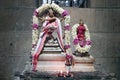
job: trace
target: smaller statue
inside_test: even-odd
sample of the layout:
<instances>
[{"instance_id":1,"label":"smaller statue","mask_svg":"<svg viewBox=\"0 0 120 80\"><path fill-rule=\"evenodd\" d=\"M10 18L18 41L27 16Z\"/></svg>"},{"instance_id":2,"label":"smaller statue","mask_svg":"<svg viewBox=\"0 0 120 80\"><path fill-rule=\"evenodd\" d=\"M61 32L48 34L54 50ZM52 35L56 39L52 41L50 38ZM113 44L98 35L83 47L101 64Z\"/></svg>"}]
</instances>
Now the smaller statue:
<instances>
[{"instance_id":1,"label":"smaller statue","mask_svg":"<svg viewBox=\"0 0 120 80\"><path fill-rule=\"evenodd\" d=\"M73 42L75 46L76 51L75 52L74 54L78 56L85 57L85 56L89 56L88 51L90 50L91 44L90 36L89 31L86 25L85 23L84 25L84 23L81 19L79 24L75 24L72 29L72 35L74 40L73 41Z\"/></svg>"},{"instance_id":2,"label":"smaller statue","mask_svg":"<svg viewBox=\"0 0 120 80\"><path fill-rule=\"evenodd\" d=\"M77 36L79 41L79 45L82 47L86 45L85 36L85 32L86 30L83 22L81 20L80 23L77 29Z\"/></svg>"}]
</instances>

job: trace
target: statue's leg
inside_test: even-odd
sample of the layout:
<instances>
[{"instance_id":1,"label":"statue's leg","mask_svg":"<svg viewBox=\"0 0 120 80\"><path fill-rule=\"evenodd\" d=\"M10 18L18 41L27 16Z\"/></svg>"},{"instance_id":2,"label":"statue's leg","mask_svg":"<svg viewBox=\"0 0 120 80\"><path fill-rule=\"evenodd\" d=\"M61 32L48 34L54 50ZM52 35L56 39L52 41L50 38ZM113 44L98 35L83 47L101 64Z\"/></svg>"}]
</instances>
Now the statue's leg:
<instances>
[{"instance_id":1,"label":"statue's leg","mask_svg":"<svg viewBox=\"0 0 120 80\"><path fill-rule=\"evenodd\" d=\"M40 37L38 41L37 46L32 56L32 70L35 71L36 71L37 63L38 59L44 45L45 39L46 41L47 33L46 33L41 36L43 37Z\"/></svg>"},{"instance_id":2,"label":"statue's leg","mask_svg":"<svg viewBox=\"0 0 120 80\"><path fill-rule=\"evenodd\" d=\"M58 24L57 31L58 39L60 46L65 53L65 51L63 42L62 33L62 28L61 23L59 19L57 19Z\"/></svg>"},{"instance_id":3,"label":"statue's leg","mask_svg":"<svg viewBox=\"0 0 120 80\"><path fill-rule=\"evenodd\" d=\"M60 46L65 53L64 46L62 38L62 35L60 34L60 30L58 28L57 32L58 36L58 39Z\"/></svg>"}]
</instances>

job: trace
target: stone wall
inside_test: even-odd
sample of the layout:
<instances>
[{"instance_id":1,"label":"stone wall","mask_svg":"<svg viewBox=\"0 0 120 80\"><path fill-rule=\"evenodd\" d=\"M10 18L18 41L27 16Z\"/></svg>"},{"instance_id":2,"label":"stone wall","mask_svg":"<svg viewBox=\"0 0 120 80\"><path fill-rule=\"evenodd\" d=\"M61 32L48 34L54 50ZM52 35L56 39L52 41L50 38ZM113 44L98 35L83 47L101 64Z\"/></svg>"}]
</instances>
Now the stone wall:
<instances>
[{"instance_id":1,"label":"stone wall","mask_svg":"<svg viewBox=\"0 0 120 80\"><path fill-rule=\"evenodd\" d=\"M92 43L92 47L90 51L90 53L95 59L96 60L95 65L96 69L102 71L113 73L117 73L117 76L120 76L119 69L120 69L119 65L120 59L120 53L119 55L120 49L120 45L119 47L120 41L120 36L119 38L120 32L120 19L119 21L120 15L120 1L118 0L90 0L91 2L90 7L92 8L68 8L68 7L64 9L70 10L69 11L71 15L71 26L78 22L80 18L82 18L86 24L87 24L91 34ZM31 48L31 44L32 40L31 37L32 33L31 31L32 15L35 8L34 5L35 7L33 0L1 0L0 3L0 47L1 45L0 50L0 80L13 80L15 70L16 71L22 71L24 68L26 61L30 60L29 59L29 55Z\"/></svg>"},{"instance_id":2,"label":"stone wall","mask_svg":"<svg viewBox=\"0 0 120 80\"><path fill-rule=\"evenodd\" d=\"M120 1L118 0L113 0L115 1L111 0L88 0L89 4L89 7L94 8L119 8L120 6L120 2L119 4Z\"/></svg>"}]
</instances>

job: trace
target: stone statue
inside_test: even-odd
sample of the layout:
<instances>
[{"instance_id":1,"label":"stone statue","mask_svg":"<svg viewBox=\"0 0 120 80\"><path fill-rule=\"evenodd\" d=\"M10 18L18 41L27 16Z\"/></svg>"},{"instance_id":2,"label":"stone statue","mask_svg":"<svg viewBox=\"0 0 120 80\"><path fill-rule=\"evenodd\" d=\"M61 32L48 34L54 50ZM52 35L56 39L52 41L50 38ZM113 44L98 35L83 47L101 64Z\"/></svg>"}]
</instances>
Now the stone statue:
<instances>
[{"instance_id":1,"label":"stone statue","mask_svg":"<svg viewBox=\"0 0 120 80\"><path fill-rule=\"evenodd\" d=\"M40 18L43 23L42 28L42 32L40 34L38 42L35 50L32 55L32 70L36 70L37 61L39 56L40 55L42 50L47 36L48 36L52 39L54 39L52 33L55 31L57 31L58 39L60 46L64 52L64 47L62 37L62 30L60 21L57 17L56 18L52 9L49 9L48 12L47 16L42 18ZM51 42L50 40L49 42Z\"/></svg>"},{"instance_id":2,"label":"stone statue","mask_svg":"<svg viewBox=\"0 0 120 80\"><path fill-rule=\"evenodd\" d=\"M85 57L85 56L89 56L88 52L89 52L91 45L91 43L89 31L86 24L84 24L83 20L80 20L79 24L75 24L72 29L73 40L74 38L73 42L75 46L75 48L76 50L74 54L78 56Z\"/></svg>"}]
</instances>

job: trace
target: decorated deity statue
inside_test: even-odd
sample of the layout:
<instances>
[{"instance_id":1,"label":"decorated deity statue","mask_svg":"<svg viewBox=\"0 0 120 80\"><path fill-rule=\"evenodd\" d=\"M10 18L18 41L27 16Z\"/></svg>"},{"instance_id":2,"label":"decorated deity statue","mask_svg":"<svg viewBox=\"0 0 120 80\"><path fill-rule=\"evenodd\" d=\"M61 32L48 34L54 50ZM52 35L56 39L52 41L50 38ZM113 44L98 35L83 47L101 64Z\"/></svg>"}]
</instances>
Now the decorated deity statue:
<instances>
[{"instance_id":1,"label":"decorated deity statue","mask_svg":"<svg viewBox=\"0 0 120 80\"><path fill-rule=\"evenodd\" d=\"M62 36L62 30L60 20L56 17L55 16L53 11L51 7L48 11L48 13L46 17L40 18L43 23L42 28L42 32L40 34L38 42L35 50L32 55L32 59L33 57L32 62L32 67L33 65L32 69L33 68L32 70L36 70L37 62L39 56L42 50L47 36L51 37L49 38L53 38L53 37L52 33L56 30L57 30L58 38L58 39L60 46L64 52L64 48Z\"/></svg>"},{"instance_id":2,"label":"decorated deity statue","mask_svg":"<svg viewBox=\"0 0 120 80\"><path fill-rule=\"evenodd\" d=\"M63 52L61 52L67 54L72 55L71 49L70 46L70 17L69 12L60 7L60 6L53 3L51 4L44 4L37 8L34 12L33 17L32 32L32 48L31 52L32 60L32 70L34 71L38 70L37 62L39 61L38 59L44 49L45 49L44 44L46 45L46 41L48 41L47 45L49 44L49 40L47 38L48 36L52 39L54 35L53 34L53 33L57 33L56 38L57 36L57 40ZM59 18L63 18L64 22L63 29L64 27L64 44L63 46L62 28L61 23ZM39 26L41 30L40 35L39 33ZM42 25L41 27L41 23L42 21ZM56 14L57 12L57 16Z\"/></svg>"},{"instance_id":3,"label":"decorated deity statue","mask_svg":"<svg viewBox=\"0 0 120 80\"><path fill-rule=\"evenodd\" d=\"M89 31L86 24L84 24L84 23L81 19L79 23L80 24L75 24L72 29L73 40L74 38L73 42L75 46L76 52L75 53L76 55L80 55L81 57L85 56L89 56L88 51L90 50L91 44L90 36Z\"/></svg>"}]
</instances>

